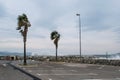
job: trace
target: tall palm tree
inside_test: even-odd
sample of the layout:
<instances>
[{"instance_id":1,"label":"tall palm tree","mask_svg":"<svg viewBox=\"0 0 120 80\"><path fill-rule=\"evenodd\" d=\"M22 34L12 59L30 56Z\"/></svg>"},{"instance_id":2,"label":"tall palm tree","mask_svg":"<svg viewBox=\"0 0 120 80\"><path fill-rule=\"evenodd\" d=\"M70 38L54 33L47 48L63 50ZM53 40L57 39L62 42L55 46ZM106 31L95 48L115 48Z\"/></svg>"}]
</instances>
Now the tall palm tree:
<instances>
[{"instance_id":1,"label":"tall palm tree","mask_svg":"<svg viewBox=\"0 0 120 80\"><path fill-rule=\"evenodd\" d=\"M28 27L32 26L31 25L28 19L26 14L21 14L23 15L19 15L17 19L18 19L18 26L16 30L20 30L19 31L23 37L24 47L24 65L26 65L27 64L26 59L26 45L27 35Z\"/></svg>"},{"instance_id":2,"label":"tall palm tree","mask_svg":"<svg viewBox=\"0 0 120 80\"><path fill-rule=\"evenodd\" d=\"M57 52L58 46L58 42L60 38L60 34L56 31L52 31L54 32L51 32L51 38L50 36L51 40L54 40L54 42L56 49L56 62L57 60Z\"/></svg>"}]
</instances>

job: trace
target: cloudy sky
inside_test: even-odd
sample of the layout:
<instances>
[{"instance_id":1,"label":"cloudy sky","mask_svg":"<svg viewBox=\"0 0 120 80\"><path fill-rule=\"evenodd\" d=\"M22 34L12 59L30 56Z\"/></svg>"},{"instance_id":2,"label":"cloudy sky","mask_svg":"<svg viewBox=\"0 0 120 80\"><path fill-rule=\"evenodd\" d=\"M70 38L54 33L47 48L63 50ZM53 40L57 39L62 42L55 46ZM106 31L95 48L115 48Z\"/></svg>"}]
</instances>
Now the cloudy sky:
<instances>
[{"instance_id":1,"label":"cloudy sky","mask_svg":"<svg viewBox=\"0 0 120 80\"><path fill-rule=\"evenodd\" d=\"M55 55L55 47L53 43L54 42L50 40L50 33L55 30L56 30L61 34L61 38L59 42L59 51L58 55L62 55L79 54L79 34L78 36L79 31L78 16L76 16L76 13L80 13L81 24L82 30L82 55L93 54L104 54L107 52L110 54L120 52L120 1L118 0L0 0L0 51L19 52L23 52L23 42L22 37L18 31L16 30L17 24L17 19L18 15L20 15L24 13L27 14L27 15L32 26L30 27L28 32L27 47L27 52L32 52L33 54L50 55Z\"/></svg>"}]
</instances>

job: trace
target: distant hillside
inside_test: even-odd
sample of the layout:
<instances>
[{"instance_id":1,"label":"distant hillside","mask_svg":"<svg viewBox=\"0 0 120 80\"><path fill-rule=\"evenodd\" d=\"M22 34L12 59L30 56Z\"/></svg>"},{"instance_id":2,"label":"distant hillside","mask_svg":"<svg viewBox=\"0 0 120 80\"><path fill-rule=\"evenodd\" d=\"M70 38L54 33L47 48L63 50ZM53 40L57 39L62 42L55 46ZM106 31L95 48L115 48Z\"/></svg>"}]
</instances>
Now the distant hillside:
<instances>
[{"instance_id":1,"label":"distant hillside","mask_svg":"<svg viewBox=\"0 0 120 80\"><path fill-rule=\"evenodd\" d=\"M0 52L0 56L13 56L14 55L23 56L23 53L15 52ZM29 53L28 51L27 55L31 55L30 51Z\"/></svg>"}]
</instances>

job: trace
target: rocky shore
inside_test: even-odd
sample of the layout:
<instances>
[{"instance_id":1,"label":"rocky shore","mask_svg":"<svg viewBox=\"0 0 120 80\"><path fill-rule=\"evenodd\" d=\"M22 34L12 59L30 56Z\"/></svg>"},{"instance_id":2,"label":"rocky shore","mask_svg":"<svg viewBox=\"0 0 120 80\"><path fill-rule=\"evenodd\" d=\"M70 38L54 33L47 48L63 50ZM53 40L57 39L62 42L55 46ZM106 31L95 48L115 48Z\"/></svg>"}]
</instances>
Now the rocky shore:
<instances>
[{"instance_id":1,"label":"rocky shore","mask_svg":"<svg viewBox=\"0 0 120 80\"><path fill-rule=\"evenodd\" d=\"M72 63L76 63L89 64L94 64L107 65L120 66L120 60L106 59L97 59L93 57L83 57L80 59L79 57L71 56L67 57L69 56L65 57L67 56L62 56L60 57L59 55L57 62L63 62ZM55 57L54 57L48 56L50 57L35 57L32 59L39 61L47 61L50 62L48 61L56 62Z\"/></svg>"},{"instance_id":2,"label":"rocky shore","mask_svg":"<svg viewBox=\"0 0 120 80\"><path fill-rule=\"evenodd\" d=\"M77 58L72 58L68 57L70 58L67 57L65 58L59 58L58 61L62 62L75 63L81 63L90 64L94 64L107 65L120 66L120 60L114 60L106 59L102 59L88 58L81 58L83 59ZM54 59L50 59L49 61L56 61Z\"/></svg>"}]
</instances>

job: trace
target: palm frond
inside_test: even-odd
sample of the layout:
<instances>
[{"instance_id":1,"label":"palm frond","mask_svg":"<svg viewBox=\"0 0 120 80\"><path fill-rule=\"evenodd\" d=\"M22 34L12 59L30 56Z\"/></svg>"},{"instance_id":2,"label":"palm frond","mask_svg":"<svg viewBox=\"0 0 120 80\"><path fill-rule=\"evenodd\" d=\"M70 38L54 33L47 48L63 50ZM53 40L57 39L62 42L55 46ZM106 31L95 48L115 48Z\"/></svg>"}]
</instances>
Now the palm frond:
<instances>
[{"instance_id":1,"label":"palm frond","mask_svg":"<svg viewBox=\"0 0 120 80\"><path fill-rule=\"evenodd\" d=\"M26 14L23 13L22 15L19 15L17 19L18 19L18 26L16 30L20 30L22 26L25 26L30 27L31 25L28 19Z\"/></svg>"},{"instance_id":2,"label":"palm frond","mask_svg":"<svg viewBox=\"0 0 120 80\"><path fill-rule=\"evenodd\" d=\"M58 33L57 38L60 39L60 34L59 35Z\"/></svg>"},{"instance_id":3,"label":"palm frond","mask_svg":"<svg viewBox=\"0 0 120 80\"><path fill-rule=\"evenodd\" d=\"M51 40L58 38L59 39L60 38L60 34L56 31L53 31L51 34Z\"/></svg>"},{"instance_id":4,"label":"palm frond","mask_svg":"<svg viewBox=\"0 0 120 80\"><path fill-rule=\"evenodd\" d=\"M17 19L19 20L17 21L21 21L23 18L23 16L19 15Z\"/></svg>"},{"instance_id":5,"label":"palm frond","mask_svg":"<svg viewBox=\"0 0 120 80\"><path fill-rule=\"evenodd\" d=\"M51 34L51 40L55 39L56 35L57 32L55 31L54 30Z\"/></svg>"},{"instance_id":6,"label":"palm frond","mask_svg":"<svg viewBox=\"0 0 120 80\"><path fill-rule=\"evenodd\" d=\"M28 22L28 20L27 15L23 13L22 15L24 20L24 21Z\"/></svg>"}]
</instances>

